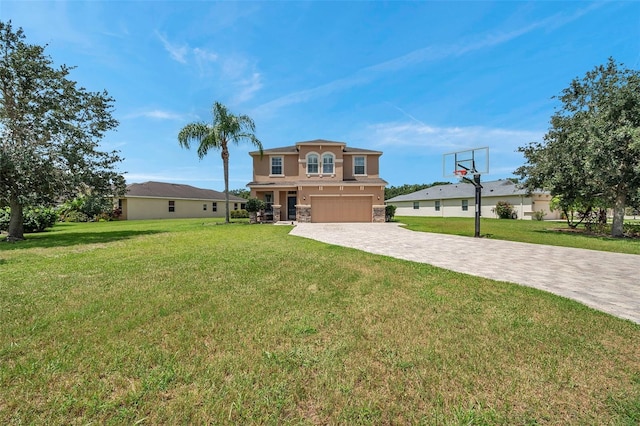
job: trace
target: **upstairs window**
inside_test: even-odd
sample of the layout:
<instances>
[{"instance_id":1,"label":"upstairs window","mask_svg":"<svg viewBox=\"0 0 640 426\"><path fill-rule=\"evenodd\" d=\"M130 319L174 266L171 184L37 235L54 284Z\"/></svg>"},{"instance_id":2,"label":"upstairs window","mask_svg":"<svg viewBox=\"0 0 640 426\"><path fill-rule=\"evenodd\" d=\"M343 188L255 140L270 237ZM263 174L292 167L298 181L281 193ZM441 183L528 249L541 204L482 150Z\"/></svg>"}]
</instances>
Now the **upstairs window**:
<instances>
[{"instance_id":1,"label":"upstairs window","mask_svg":"<svg viewBox=\"0 0 640 426\"><path fill-rule=\"evenodd\" d=\"M318 174L319 172L319 158L317 154L313 153L312 154L308 154L307 159L307 174Z\"/></svg>"},{"instance_id":2,"label":"upstairs window","mask_svg":"<svg viewBox=\"0 0 640 426\"><path fill-rule=\"evenodd\" d=\"M334 156L331 154L327 153L322 156L323 168L322 173L325 174L333 174L334 172Z\"/></svg>"},{"instance_id":3,"label":"upstairs window","mask_svg":"<svg viewBox=\"0 0 640 426\"><path fill-rule=\"evenodd\" d=\"M283 157L279 156L277 157L271 157L271 170L270 174L273 175L283 175Z\"/></svg>"},{"instance_id":4,"label":"upstairs window","mask_svg":"<svg viewBox=\"0 0 640 426\"><path fill-rule=\"evenodd\" d=\"M366 160L364 156L358 156L354 157L354 175L366 175Z\"/></svg>"}]
</instances>

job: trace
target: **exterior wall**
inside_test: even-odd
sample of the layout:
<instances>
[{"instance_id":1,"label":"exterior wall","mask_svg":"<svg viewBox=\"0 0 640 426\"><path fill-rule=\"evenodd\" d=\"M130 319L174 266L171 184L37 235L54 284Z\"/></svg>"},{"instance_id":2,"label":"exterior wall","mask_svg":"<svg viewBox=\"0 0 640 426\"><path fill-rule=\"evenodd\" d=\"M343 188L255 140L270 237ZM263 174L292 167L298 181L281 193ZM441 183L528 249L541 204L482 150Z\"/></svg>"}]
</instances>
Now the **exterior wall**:
<instances>
[{"instance_id":1,"label":"exterior wall","mask_svg":"<svg viewBox=\"0 0 640 426\"><path fill-rule=\"evenodd\" d=\"M380 155L376 154L367 154L349 153L344 155L344 160L343 164L344 176L345 179L357 179L362 177L373 178L379 178L379 159ZM364 155L365 159L366 175L364 176L358 175L354 175L354 157L360 157Z\"/></svg>"},{"instance_id":2,"label":"exterior wall","mask_svg":"<svg viewBox=\"0 0 640 426\"><path fill-rule=\"evenodd\" d=\"M114 202L114 207L120 207L121 209L121 219L123 220L127 220L128 216L128 200L125 198L121 198L119 199L115 199Z\"/></svg>"},{"instance_id":3,"label":"exterior wall","mask_svg":"<svg viewBox=\"0 0 640 426\"><path fill-rule=\"evenodd\" d=\"M529 220L533 218L533 211L543 210L546 214L543 219L548 220L560 219L558 212L553 212L549 211L550 195L537 195L532 199L531 197L519 196L488 197L483 195L481 202L481 216L485 218L496 218L498 217L494 210L498 201L506 201L513 205L519 219ZM467 198L463 198L468 201L468 211L462 211L462 198L456 199L448 199L440 200L440 211L435 211L435 200L419 200L419 209L413 209L413 201L406 201L390 203L397 207L395 216L418 216L441 217L475 217L475 196Z\"/></svg>"},{"instance_id":4,"label":"exterior wall","mask_svg":"<svg viewBox=\"0 0 640 426\"><path fill-rule=\"evenodd\" d=\"M413 201L406 201L390 203L396 206L395 216L428 216L432 217L443 216L442 207L439 212L435 211L435 202L431 200L427 201L418 201L419 209L413 209Z\"/></svg>"},{"instance_id":5,"label":"exterior wall","mask_svg":"<svg viewBox=\"0 0 640 426\"><path fill-rule=\"evenodd\" d=\"M273 154L269 155L265 154L261 159L259 155L253 155L253 180L256 182L268 182L281 180L294 177L297 177L298 169L298 156L290 154ZM270 176L271 166L271 157L283 157L283 168L284 176Z\"/></svg>"},{"instance_id":6,"label":"exterior wall","mask_svg":"<svg viewBox=\"0 0 640 426\"><path fill-rule=\"evenodd\" d=\"M124 207L123 210L123 219L133 220L156 219L181 218L200 218L225 217L225 200L214 201L217 203L217 211L213 213L212 208L213 200L192 200L178 199L156 198L146 198L130 197L123 200L123 207L126 205L126 217ZM175 212L169 212L169 201L175 201ZM233 209L234 205L234 201L230 201L230 208ZM207 204L207 210L203 210L203 204Z\"/></svg>"},{"instance_id":7,"label":"exterior wall","mask_svg":"<svg viewBox=\"0 0 640 426\"><path fill-rule=\"evenodd\" d=\"M377 177L379 176L379 155L368 155L366 158L367 170L367 174L368 176Z\"/></svg>"},{"instance_id":8,"label":"exterior wall","mask_svg":"<svg viewBox=\"0 0 640 426\"><path fill-rule=\"evenodd\" d=\"M441 205L441 209L444 217L475 217L475 197L468 197L470 198L450 199L446 200L442 200ZM462 201L466 199L468 208L466 212L462 210Z\"/></svg>"},{"instance_id":9,"label":"exterior wall","mask_svg":"<svg viewBox=\"0 0 640 426\"><path fill-rule=\"evenodd\" d=\"M561 219L561 211L551 211L550 207L552 196L547 194L543 195L536 194L533 198L532 212L538 211L542 210L545 214L544 219L547 220L557 220Z\"/></svg>"},{"instance_id":10,"label":"exterior wall","mask_svg":"<svg viewBox=\"0 0 640 426\"><path fill-rule=\"evenodd\" d=\"M301 180L306 179L312 180L322 178L323 180L334 181L342 181L344 178L344 160L343 145L308 145L300 144L299 146L298 178ZM315 174L307 175L307 169L306 158L308 153L315 153L319 155L319 173ZM334 155L334 174L322 174L322 155L326 153L330 153Z\"/></svg>"}]
</instances>

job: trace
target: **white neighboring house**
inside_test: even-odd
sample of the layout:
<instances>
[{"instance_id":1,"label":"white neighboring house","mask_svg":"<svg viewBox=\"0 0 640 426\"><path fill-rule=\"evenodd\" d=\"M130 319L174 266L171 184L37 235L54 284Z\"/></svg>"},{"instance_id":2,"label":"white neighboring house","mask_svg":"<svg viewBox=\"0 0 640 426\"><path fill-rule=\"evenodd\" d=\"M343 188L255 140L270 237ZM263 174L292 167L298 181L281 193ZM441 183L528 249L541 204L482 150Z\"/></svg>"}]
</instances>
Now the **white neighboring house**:
<instances>
[{"instance_id":1,"label":"white neighboring house","mask_svg":"<svg viewBox=\"0 0 640 426\"><path fill-rule=\"evenodd\" d=\"M474 184L464 182L435 186L386 200L385 204L391 204L396 206L396 216L464 217L475 217L475 189ZM500 201L506 201L513 206L518 219L532 219L534 212L541 211L545 212L544 220L560 219L560 212L550 210L550 202L552 198L549 192L543 191L537 191L529 195L516 184L509 180L482 182L481 216L487 218L497 218L495 211L496 204Z\"/></svg>"},{"instance_id":2,"label":"white neighboring house","mask_svg":"<svg viewBox=\"0 0 640 426\"><path fill-rule=\"evenodd\" d=\"M212 190L198 188L188 185L158 182L145 182L143 183L134 183L127 186L125 195L115 200L115 206L119 207L122 212L121 219L126 220L181 218L202 218L225 217L225 193ZM230 194L230 210L239 210L245 208L246 199Z\"/></svg>"}]
</instances>

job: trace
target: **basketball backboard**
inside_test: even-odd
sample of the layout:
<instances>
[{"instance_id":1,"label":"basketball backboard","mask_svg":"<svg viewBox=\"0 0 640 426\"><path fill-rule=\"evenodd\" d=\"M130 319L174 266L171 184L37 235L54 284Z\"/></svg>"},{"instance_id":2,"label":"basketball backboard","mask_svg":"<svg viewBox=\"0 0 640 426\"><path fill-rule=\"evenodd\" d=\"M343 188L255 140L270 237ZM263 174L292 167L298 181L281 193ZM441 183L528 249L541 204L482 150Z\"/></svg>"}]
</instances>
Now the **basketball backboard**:
<instances>
[{"instance_id":1,"label":"basketball backboard","mask_svg":"<svg viewBox=\"0 0 640 426\"><path fill-rule=\"evenodd\" d=\"M443 176L447 178L461 178L466 177L470 178L475 175L486 174L489 172L489 147L482 147L471 149L447 153L443 155Z\"/></svg>"}]
</instances>

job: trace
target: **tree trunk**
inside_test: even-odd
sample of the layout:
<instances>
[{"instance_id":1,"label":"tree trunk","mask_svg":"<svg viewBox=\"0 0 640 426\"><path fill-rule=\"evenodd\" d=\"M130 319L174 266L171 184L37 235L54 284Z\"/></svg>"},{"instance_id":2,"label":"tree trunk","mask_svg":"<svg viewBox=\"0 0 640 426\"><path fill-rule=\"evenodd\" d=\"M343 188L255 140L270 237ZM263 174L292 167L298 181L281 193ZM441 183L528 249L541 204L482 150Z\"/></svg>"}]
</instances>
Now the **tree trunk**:
<instances>
[{"instance_id":1,"label":"tree trunk","mask_svg":"<svg viewBox=\"0 0 640 426\"><path fill-rule=\"evenodd\" d=\"M626 199L626 195L623 193L618 193L616 196L615 203L613 209L613 221L612 225L611 234L614 237L624 237L623 228L624 218Z\"/></svg>"},{"instance_id":2,"label":"tree trunk","mask_svg":"<svg viewBox=\"0 0 640 426\"><path fill-rule=\"evenodd\" d=\"M8 230L8 234L7 241L13 241L24 240L23 210L23 207L17 197L10 196L10 205L11 211L9 225Z\"/></svg>"},{"instance_id":3,"label":"tree trunk","mask_svg":"<svg viewBox=\"0 0 640 426\"><path fill-rule=\"evenodd\" d=\"M223 160L224 180L225 190L225 203L226 207L225 216L225 223L230 223L230 212L229 208L230 204L229 195L229 153L226 145L222 147L222 151L221 155Z\"/></svg>"}]
</instances>

